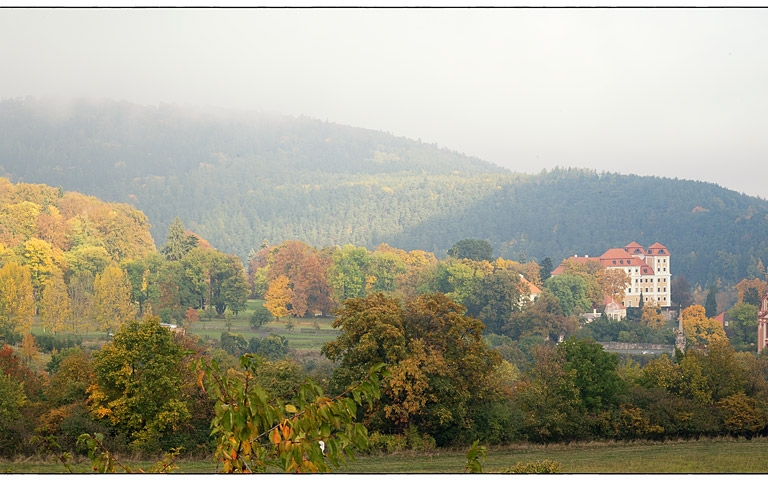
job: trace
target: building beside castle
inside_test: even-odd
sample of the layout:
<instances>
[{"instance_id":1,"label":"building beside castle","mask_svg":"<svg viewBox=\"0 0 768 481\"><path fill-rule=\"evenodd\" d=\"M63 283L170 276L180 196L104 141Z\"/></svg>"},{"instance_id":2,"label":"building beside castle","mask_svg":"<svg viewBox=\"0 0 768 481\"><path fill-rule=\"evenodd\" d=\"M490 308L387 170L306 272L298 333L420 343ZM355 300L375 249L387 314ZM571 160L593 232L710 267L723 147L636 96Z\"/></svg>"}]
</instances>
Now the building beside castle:
<instances>
[{"instance_id":1,"label":"building beside castle","mask_svg":"<svg viewBox=\"0 0 768 481\"><path fill-rule=\"evenodd\" d=\"M670 252L663 244L656 243L646 248L635 242L631 242L623 248L611 248L599 257L575 256L568 259L577 262L586 263L591 260L599 262L602 266L608 269L620 269L625 271L631 279L630 283L625 289L625 296L622 307L639 307L641 296L644 303L653 303L662 307L671 307L671 288ZM552 272L553 276L561 273L565 270L564 261Z\"/></svg>"},{"instance_id":2,"label":"building beside castle","mask_svg":"<svg viewBox=\"0 0 768 481\"><path fill-rule=\"evenodd\" d=\"M757 325L758 333L757 353L760 353L768 344L768 294L762 298L760 309L758 311L758 327Z\"/></svg>"}]
</instances>

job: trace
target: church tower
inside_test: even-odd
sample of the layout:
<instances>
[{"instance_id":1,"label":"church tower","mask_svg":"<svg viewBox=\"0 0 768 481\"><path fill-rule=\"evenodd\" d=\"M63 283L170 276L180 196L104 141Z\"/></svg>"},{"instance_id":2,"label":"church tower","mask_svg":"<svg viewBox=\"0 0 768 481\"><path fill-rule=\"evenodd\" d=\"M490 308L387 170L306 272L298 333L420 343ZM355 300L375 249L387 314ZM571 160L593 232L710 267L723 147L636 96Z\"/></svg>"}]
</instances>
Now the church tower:
<instances>
[{"instance_id":1,"label":"church tower","mask_svg":"<svg viewBox=\"0 0 768 481\"><path fill-rule=\"evenodd\" d=\"M684 332L683 322L682 317L682 306L679 306L679 313L678 317L679 323L678 328L676 332L676 339L675 346L681 353L685 353L686 340Z\"/></svg>"}]
</instances>

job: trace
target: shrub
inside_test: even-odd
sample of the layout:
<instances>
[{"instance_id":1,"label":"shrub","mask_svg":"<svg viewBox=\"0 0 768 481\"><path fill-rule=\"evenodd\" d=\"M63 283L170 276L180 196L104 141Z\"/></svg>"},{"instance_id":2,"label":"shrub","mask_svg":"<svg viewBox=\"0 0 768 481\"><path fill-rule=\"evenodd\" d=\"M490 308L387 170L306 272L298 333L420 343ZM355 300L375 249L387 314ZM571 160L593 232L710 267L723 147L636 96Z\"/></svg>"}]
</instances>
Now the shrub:
<instances>
[{"instance_id":1,"label":"shrub","mask_svg":"<svg viewBox=\"0 0 768 481\"><path fill-rule=\"evenodd\" d=\"M525 463L519 462L513 466L501 469L498 473L511 474L550 474L562 472L562 467L559 462L550 460L544 460L535 462Z\"/></svg>"}]
</instances>

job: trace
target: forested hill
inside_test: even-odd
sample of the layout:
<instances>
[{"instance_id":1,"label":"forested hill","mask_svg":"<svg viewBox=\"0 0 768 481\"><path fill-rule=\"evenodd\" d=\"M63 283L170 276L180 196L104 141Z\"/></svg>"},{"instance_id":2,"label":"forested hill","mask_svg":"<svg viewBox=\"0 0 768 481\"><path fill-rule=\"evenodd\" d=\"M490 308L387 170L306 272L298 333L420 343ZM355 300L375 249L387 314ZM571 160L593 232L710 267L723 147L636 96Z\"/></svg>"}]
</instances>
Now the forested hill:
<instances>
[{"instance_id":1,"label":"forested hill","mask_svg":"<svg viewBox=\"0 0 768 481\"><path fill-rule=\"evenodd\" d=\"M0 101L0 173L12 180L60 186L115 202L129 202L144 212L150 220L155 241L162 244L168 226L176 216L219 249L245 256L265 239L274 244L286 239L298 239L316 246L355 244L371 248L383 242L406 249L426 249L440 255L462 238L484 238L490 240L498 256L536 260L549 256L556 262L573 253L599 255L607 248L635 241L645 245L662 241L673 253L673 274L685 274L692 283L705 284L718 277L733 283L755 272L759 261L768 266L768 202L705 183L657 178L601 174L580 170L558 170L537 175L521 175L447 149L377 131L349 127L313 119L228 111L196 110L170 105L150 107L123 102L72 102L65 106L40 99Z\"/></svg>"}]
</instances>

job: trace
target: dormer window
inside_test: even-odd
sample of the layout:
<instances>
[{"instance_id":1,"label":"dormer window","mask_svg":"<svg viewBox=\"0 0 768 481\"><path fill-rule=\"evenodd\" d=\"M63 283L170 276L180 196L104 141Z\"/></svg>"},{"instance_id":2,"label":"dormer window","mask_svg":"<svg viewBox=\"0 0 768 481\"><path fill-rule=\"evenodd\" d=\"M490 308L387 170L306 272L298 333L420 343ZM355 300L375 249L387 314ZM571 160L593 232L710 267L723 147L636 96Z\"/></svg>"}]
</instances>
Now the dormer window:
<instances>
[{"instance_id":1,"label":"dormer window","mask_svg":"<svg viewBox=\"0 0 768 481\"><path fill-rule=\"evenodd\" d=\"M665 253L663 249L660 249L658 252L658 254L663 254Z\"/></svg>"}]
</instances>

